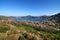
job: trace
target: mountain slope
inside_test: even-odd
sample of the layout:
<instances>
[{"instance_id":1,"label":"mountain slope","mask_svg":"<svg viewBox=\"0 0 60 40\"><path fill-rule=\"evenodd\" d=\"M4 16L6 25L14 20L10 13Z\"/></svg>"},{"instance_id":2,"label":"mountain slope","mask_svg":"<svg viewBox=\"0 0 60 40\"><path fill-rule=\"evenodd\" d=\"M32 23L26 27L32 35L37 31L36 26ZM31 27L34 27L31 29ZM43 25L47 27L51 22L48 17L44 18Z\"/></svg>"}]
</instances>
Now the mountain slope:
<instances>
[{"instance_id":1,"label":"mountain slope","mask_svg":"<svg viewBox=\"0 0 60 40\"><path fill-rule=\"evenodd\" d=\"M49 19L46 20L53 22L51 23L55 23L55 25L60 25L60 13L53 15L47 18Z\"/></svg>"},{"instance_id":2,"label":"mountain slope","mask_svg":"<svg viewBox=\"0 0 60 40\"><path fill-rule=\"evenodd\" d=\"M52 20L54 20L58 23L60 23L60 13L56 14L50 17L52 17Z\"/></svg>"}]
</instances>

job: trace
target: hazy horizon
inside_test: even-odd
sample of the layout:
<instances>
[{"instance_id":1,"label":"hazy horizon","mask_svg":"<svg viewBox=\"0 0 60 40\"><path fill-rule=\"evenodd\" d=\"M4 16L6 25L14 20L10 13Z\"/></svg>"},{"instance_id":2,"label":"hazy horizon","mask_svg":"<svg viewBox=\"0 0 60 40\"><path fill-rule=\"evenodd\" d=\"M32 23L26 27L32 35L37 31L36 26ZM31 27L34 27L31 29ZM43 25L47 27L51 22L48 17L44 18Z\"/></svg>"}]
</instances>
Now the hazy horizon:
<instances>
[{"instance_id":1,"label":"hazy horizon","mask_svg":"<svg viewBox=\"0 0 60 40\"><path fill-rule=\"evenodd\" d=\"M56 14L60 12L60 0L0 0L0 15L7 16L28 16L26 15L37 16L48 15L52 15Z\"/></svg>"}]
</instances>

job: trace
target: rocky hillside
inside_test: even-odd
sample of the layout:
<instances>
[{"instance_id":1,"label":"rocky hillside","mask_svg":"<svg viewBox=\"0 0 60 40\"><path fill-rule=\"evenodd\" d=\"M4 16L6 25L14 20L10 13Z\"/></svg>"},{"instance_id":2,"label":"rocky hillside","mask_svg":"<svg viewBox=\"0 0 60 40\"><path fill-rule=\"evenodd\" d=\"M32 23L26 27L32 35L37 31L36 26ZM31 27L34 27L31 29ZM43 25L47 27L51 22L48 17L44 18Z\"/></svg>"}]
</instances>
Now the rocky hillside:
<instances>
[{"instance_id":1,"label":"rocky hillside","mask_svg":"<svg viewBox=\"0 0 60 40\"><path fill-rule=\"evenodd\" d=\"M39 22L27 21L28 20L24 21L15 21L10 19L15 18L17 17L13 17L1 16L0 19L0 40L60 40L60 25L57 24L60 24L60 18L59 20L60 14L59 12L58 14L46 17L47 16L35 17L29 16L23 17L21 18L31 19L29 18L35 19L33 18L38 18L37 21L39 18L43 18L47 19L43 22ZM19 16L19 18L20 18L20 17Z\"/></svg>"},{"instance_id":2,"label":"rocky hillside","mask_svg":"<svg viewBox=\"0 0 60 40\"><path fill-rule=\"evenodd\" d=\"M58 13L54 15L48 17L45 22L46 22L45 25L47 22L48 25L59 26L60 26L60 13Z\"/></svg>"},{"instance_id":3,"label":"rocky hillside","mask_svg":"<svg viewBox=\"0 0 60 40\"><path fill-rule=\"evenodd\" d=\"M55 22L60 24L60 13L50 16L50 20L53 20L51 21L55 20Z\"/></svg>"}]
</instances>

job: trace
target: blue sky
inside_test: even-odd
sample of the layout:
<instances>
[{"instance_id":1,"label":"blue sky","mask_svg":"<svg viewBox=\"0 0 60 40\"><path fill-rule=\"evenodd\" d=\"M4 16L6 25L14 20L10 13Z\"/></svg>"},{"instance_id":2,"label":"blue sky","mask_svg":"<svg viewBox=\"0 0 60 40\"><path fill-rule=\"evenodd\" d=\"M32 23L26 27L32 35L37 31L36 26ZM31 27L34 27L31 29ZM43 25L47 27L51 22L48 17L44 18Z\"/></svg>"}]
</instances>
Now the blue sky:
<instances>
[{"instance_id":1,"label":"blue sky","mask_svg":"<svg viewBox=\"0 0 60 40\"><path fill-rule=\"evenodd\" d=\"M30 15L35 16L48 15L52 15L57 13L60 12L60 0L0 0L0 15L11 16L23 16Z\"/></svg>"}]
</instances>

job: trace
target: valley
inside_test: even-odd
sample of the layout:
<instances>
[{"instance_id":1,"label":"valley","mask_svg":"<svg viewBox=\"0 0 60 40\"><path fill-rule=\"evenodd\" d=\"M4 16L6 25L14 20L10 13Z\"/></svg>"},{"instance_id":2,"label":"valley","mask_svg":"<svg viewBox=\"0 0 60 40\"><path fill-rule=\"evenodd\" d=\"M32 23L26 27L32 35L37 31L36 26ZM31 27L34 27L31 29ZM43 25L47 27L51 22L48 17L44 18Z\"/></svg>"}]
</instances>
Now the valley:
<instances>
[{"instance_id":1,"label":"valley","mask_svg":"<svg viewBox=\"0 0 60 40\"><path fill-rule=\"evenodd\" d=\"M60 40L60 25L57 25L60 23L52 21L53 19L56 21L54 18L51 20L52 19L47 19L45 16L46 20L42 22L35 21L37 22L33 21L26 21L28 20L22 21L13 20L11 19L16 17L1 17L0 22L0 40ZM59 18L56 16L55 16L55 17ZM57 15L57 14L56 13L56 15ZM30 18L30 17L29 16L29 18ZM42 16L42 18L43 18L43 17ZM33 17L33 19L34 19L34 18ZM57 20L58 22L58 19Z\"/></svg>"}]
</instances>

